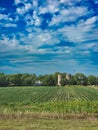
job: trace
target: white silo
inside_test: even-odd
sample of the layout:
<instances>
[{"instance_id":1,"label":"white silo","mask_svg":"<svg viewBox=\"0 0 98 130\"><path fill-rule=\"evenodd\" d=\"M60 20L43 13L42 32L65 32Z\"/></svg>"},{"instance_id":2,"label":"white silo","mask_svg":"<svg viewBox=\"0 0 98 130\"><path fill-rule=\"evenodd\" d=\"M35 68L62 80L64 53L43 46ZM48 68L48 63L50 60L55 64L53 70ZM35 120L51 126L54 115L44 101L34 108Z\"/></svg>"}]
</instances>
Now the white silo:
<instances>
[{"instance_id":1,"label":"white silo","mask_svg":"<svg viewBox=\"0 0 98 130\"><path fill-rule=\"evenodd\" d=\"M58 74L58 86L61 86L61 83L60 82L62 78L61 74Z\"/></svg>"},{"instance_id":2,"label":"white silo","mask_svg":"<svg viewBox=\"0 0 98 130\"><path fill-rule=\"evenodd\" d=\"M66 74L66 79L69 80L71 79L71 74Z\"/></svg>"}]
</instances>

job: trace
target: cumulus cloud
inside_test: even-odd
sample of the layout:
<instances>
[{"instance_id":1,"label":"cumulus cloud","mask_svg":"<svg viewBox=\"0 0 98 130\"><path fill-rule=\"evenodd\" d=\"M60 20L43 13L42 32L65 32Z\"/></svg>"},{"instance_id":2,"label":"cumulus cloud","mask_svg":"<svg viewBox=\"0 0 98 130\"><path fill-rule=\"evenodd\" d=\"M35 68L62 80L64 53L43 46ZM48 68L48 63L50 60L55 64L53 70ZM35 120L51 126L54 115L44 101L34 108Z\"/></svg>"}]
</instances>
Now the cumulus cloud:
<instances>
[{"instance_id":1,"label":"cumulus cloud","mask_svg":"<svg viewBox=\"0 0 98 130\"><path fill-rule=\"evenodd\" d=\"M60 14L58 15L54 15L51 22L50 21L50 25L61 24L59 23L66 22L75 22L79 17L84 16L85 16L85 12L89 12L88 11L86 7L72 7L68 9L64 9L60 10Z\"/></svg>"},{"instance_id":2,"label":"cumulus cloud","mask_svg":"<svg viewBox=\"0 0 98 130\"><path fill-rule=\"evenodd\" d=\"M67 4L65 5L72 6L76 4L76 3L82 1L80 0L60 0L60 3Z\"/></svg>"},{"instance_id":3,"label":"cumulus cloud","mask_svg":"<svg viewBox=\"0 0 98 130\"><path fill-rule=\"evenodd\" d=\"M52 14L58 12L60 8L59 9L59 5L58 1L53 1L49 0L47 3L47 6L45 7L41 6L40 8L39 6L39 14L52 13Z\"/></svg>"},{"instance_id":4,"label":"cumulus cloud","mask_svg":"<svg viewBox=\"0 0 98 130\"><path fill-rule=\"evenodd\" d=\"M30 3L25 3L21 6L19 8L18 6L16 10L19 15L22 15L29 11L31 8L32 10L32 4Z\"/></svg>"},{"instance_id":5,"label":"cumulus cloud","mask_svg":"<svg viewBox=\"0 0 98 130\"><path fill-rule=\"evenodd\" d=\"M33 5L35 8L38 7L38 1L36 0L31 1L33 2Z\"/></svg>"},{"instance_id":6,"label":"cumulus cloud","mask_svg":"<svg viewBox=\"0 0 98 130\"><path fill-rule=\"evenodd\" d=\"M4 48L0 51L5 51L3 52L7 51L10 51L14 49L15 50L19 45L18 41L14 38L16 37L13 37L13 39L11 39L8 37L4 35L2 35L2 39L0 41L1 45L0 43L0 47L1 49L4 45Z\"/></svg>"},{"instance_id":7,"label":"cumulus cloud","mask_svg":"<svg viewBox=\"0 0 98 130\"><path fill-rule=\"evenodd\" d=\"M16 5L22 3L29 1L27 0L15 0L15 3Z\"/></svg>"},{"instance_id":8,"label":"cumulus cloud","mask_svg":"<svg viewBox=\"0 0 98 130\"><path fill-rule=\"evenodd\" d=\"M17 27L17 24L9 23L2 24L2 22L0 25L2 25L2 27L7 27L5 28L14 27L14 28Z\"/></svg>"},{"instance_id":9,"label":"cumulus cloud","mask_svg":"<svg viewBox=\"0 0 98 130\"><path fill-rule=\"evenodd\" d=\"M94 24L92 23L96 22L97 19L96 16L93 16L93 17L86 19L88 20L84 23L88 25L90 24Z\"/></svg>"},{"instance_id":10,"label":"cumulus cloud","mask_svg":"<svg viewBox=\"0 0 98 130\"><path fill-rule=\"evenodd\" d=\"M19 68L23 67L23 64L27 66L26 70L30 72L29 68L28 70L28 65L31 69L34 64L38 65L41 64L41 68L44 68L47 63L48 67L50 66L52 62L53 67L50 67L51 71L55 70L57 62L59 67L63 72L65 69L65 65L69 70L70 72L72 65L76 67L80 66L81 70L85 70L86 69L82 69L85 63L86 68L93 62L95 62L92 57L97 56L95 55L98 51L98 46L97 44L98 40L97 36L98 32L97 26L98 17L94 12L93 6L88 0L84 5L82 0L47 0L43 1L37 0L15 0L13 8L9 10L4 8L0 8L0 27L5 29L1 30L0 31L0 52L2 60L3 64L6 64L3 61L4 57L8 62L11 65L16 65L21 67ZM98 4L97 0L94 0L94 4ZM4 66L7 66L10 71L12 68L6 65ZM34 70L37 70L36 66L35 66ZM21 70L16 69L16 72ZM57 70L58 72L58 68L57 66ZM9 57L12 56L13 54L13 57Z\"/></svg>"},{"instance_id":11,"label":"cumulus cloud","mask_svg":"<svg viewBox=\"0 0 98 130\"><path fill-rule=\"evenodd\" d=\"M8 20L8 15L2 14L0 14L0 20Z\"/></svg>"}]
</instances>

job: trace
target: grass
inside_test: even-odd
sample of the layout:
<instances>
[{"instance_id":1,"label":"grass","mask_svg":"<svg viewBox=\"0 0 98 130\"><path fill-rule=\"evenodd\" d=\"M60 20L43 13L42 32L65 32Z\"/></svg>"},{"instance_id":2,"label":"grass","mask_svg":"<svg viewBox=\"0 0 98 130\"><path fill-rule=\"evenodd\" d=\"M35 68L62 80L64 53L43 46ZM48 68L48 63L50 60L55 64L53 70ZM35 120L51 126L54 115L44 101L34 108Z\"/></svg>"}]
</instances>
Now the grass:
<instances>
[{"instance_id":1,"label":"grass","mask_svg":"<svg viewBox=\"0 0 98 130\"><path fill-rule=\"evenodd\" d=\"M63 130L67 129L74 130L97 130L98 128L98 89L92 88L93 87L79 86L67 86L65 87L13 87L9 87L5 88L1 87L0 90L0 130L52 130Z\"/></svg>"},{"instance_id":2,"label":"grass","mask_svg":"<svg viewBox=\"0 0 98 130\"><path fill-rule=\"evenodd\" d=\"M60 120L54 119L37 119L39 120L31 119L16 119L10 120L12 119L7 119L5 120L0 120L0 130L98 130L98 120L95 119L91 120L92 119L84 120L66 120L58 119Z\"/></svg>"}]
</instances>

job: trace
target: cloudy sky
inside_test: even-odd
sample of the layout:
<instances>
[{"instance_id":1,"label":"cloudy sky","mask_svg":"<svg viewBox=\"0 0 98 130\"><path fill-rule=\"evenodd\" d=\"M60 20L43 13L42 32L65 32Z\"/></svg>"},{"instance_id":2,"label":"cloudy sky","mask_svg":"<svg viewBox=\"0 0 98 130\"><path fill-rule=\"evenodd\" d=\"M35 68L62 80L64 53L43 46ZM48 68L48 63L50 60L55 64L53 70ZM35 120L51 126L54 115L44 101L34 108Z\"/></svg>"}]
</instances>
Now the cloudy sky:
<instances>
[{"instance_id":1,"label":"cloudy sky","mask_svg":"<svg viewBox=\"0 0 98 130\"><path fill-rule=\"evenodd\" d=\"M98 0L0 0L0 72L9 73L29 73L44 74L57 72L61 72L74 73L81 72L88 75L91 74L98 75Z\"/></svg>"}]
</instances>

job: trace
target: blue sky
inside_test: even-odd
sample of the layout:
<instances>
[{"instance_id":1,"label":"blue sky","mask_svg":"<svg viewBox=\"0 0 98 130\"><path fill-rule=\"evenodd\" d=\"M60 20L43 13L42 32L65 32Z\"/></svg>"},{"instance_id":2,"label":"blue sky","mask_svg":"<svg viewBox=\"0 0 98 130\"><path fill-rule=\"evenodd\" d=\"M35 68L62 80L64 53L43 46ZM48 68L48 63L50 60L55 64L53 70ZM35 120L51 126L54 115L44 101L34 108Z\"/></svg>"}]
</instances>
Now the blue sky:
<instances>
[{"instance_id":1,"label":"blue sky","mask_svg":"<svg viewBox=\"0 0 98 130\"><path fill-rule=\"evenodd\" d=\"M76 73L79 72L83 73L87 75L91 74L98 75L98 0L0 0L0 72L9 73L29 73L44 74L58 72Z\"/></svg>"}]
</instances>

